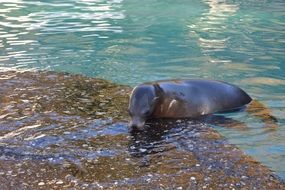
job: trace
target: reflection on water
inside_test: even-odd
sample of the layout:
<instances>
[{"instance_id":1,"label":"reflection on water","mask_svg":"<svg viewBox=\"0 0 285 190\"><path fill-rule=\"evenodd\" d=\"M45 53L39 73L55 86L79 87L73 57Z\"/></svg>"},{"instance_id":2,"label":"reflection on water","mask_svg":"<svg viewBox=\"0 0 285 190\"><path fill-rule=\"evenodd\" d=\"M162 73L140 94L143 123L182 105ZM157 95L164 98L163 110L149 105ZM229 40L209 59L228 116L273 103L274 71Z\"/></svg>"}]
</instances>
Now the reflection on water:
<instances>
[{"instance_id":1,"label":"reflection on water","mask_svg":"<svg viewBox=\"0 0 285 190\"><path fill-rule=\"evenodd\" d=\"M230 36L225 37L223 34L225 29L227 31L227 21L229 17L234 15L238 11L239 7L237 4L230 4L225 1L215 0L206 0L205 3L209 5L209 12L203 14L199 22L194 25L189 26L193 35L198 35L198 43L199 45L205 53L215 51L223 51L227 46L228 41L230 38ZM230 62L230 60L221 60L224 62ZM195 32L204 32L200 35Z\"/></svg>"},{"instance_id":2,"label":"reflection on water","mask_svg":"<svg viewBox=\"0 0 285 190\"><path fill-rule=\"evenodd\" d=\"M198 46L203 54L206 63L201 63L201 70L208 76L218 78L217 76L209 73L209 68L212 73L219 75L219 71L223 70L224 74L221 80L230 80L244 78L255 76L259 76L270 77L278 80L284 78L279 71L283 68L282 64L284 57L279 54L284 51L284 44L282 39L284 38L284 23L281 18L284 14L281 9L285 5L278 1L274 3L257 1L251 2L240 1L238 2L223 0L206 0L202 2L209 8L204 10L200 17L189 20L188 24L189 32L189 38L193 40Z\"/></svg>"},{"instance_id":3,"label":"reflection on water","mask_svg":"<svg viewBox=\"0 0 285 190\"><path fill-rule=\"evenodd\" d=\"M241 150L230 144L209 125L215 124L235 129L239 126L244 124L222 116L215 116L195 121L180 120L176 121L167 120L149 121L149 127L144 131L130 131L127 126L127 116L126 111L128 96L130 88L101 80L74 75L50 72L20 72L7 71L0 73L0 91L2 95L0 101L0 124L1 128L0 141L0 175L1 189L8 189L15 187L22 189L56 188L65 189L72 188L81 189L118 188L123 189L136 188L140 189L167 188L189 189L252 188L260 189L264 188L283 189L285 184L267 168L244 154Z\"/></svg>"},{"instance_id":4,"label":"reflection on water","mask_svg":"<svg viewBox=\"0 0 285 190\"><path fill-rule=\"evenodd\" d=\"M76 0L59 2L52 0L43 2L22 0L16 1L0 0L0 47L4 47L0 53L0 66L5 67L46 69L76 73L103 78L121 83L127 83L133 85L143 81L170 78L206 77L234 82L252 75L269 75L265 73L270 69L270 77L281 79L279 71L284 68L281 63L284 58L284 31L283 12L284 3L278 0L273 2L247 1L210 0L185 2L181 3L150 0L146 2L125 0L106 0L92 1ZM224 74L220 75L221 70Z\"/></svg>"},{"instance_id":5,"label":"reflection on water","mask_svg":"<svg viewBox=\"0 0 285 190\"><path fill-rule=\"evenodd\" d=\"M95 62L103 61L100 57L93 58L91 55L101 47L98 46L100 39L107 39L112 35L118 33L122 33L123 29L116 21L126 18L121 8L122 0L98 1L65 1L61 2L55 1L44 2L32 1L10 1L2 0L0 3L0 46L5 48L0 53L0 66L17 68L30 67L41 69L59 68L71 71L73 67L77 69L77 65L89 65ZM86 72L88 69L82 71Z\"/></svg>"}]
</instances>

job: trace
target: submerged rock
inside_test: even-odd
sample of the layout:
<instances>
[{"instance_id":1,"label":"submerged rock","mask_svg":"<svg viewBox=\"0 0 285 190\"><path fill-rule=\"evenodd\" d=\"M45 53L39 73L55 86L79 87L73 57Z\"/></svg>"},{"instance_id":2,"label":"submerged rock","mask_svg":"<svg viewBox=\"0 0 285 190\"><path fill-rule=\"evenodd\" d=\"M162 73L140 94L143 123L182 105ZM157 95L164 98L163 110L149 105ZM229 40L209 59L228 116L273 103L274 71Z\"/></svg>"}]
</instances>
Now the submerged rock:
<instances>
[{"instance_id":1,"label":"submerged rock","mask_svg":"<svg viewBox=\"0 0 285 190\"><path fill-rule=\"evenodd\" d=\"M224 189L284 189L284 182L275 175L269 169L245 154L235 146L230 144L210 126L209 119L192 121L182 120L177 121L163 120L148 121L148 128L144 131L129 131L127 125L127 113L128 95L130 87L114 84L104 80L89 78L82 76L51 72L10 72L0 72L0 177L1 189L44 189L107 189ZM234 121L226 121L230 125L237 125ZM214 124L218 123L219 119L215 117Z\"/></svg>"}]
</instances>

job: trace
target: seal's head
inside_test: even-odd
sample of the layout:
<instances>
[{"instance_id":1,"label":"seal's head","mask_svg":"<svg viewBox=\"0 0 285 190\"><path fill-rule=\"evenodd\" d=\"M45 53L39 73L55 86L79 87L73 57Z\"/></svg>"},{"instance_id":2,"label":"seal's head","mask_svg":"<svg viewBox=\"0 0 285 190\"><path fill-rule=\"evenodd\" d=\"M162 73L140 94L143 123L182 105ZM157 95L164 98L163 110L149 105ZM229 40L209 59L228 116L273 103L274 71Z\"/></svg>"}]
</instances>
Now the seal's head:
<instances>
[{"instance_id":1,"label":"seal's head","mask_svg":"<svg viewBox=\"0 0 285 190\"><path fill-rule=\"evenodd\" d=\"M131 94L130 98L128 111L131 118L130 126L133 128L142 129L143 129L146 120L150 118L151 118L155 108L158 101L158 97L156 93L155 86L153 85L143 84L145 85L140 85L134 88Z\"/></svg>"}]
</instances>

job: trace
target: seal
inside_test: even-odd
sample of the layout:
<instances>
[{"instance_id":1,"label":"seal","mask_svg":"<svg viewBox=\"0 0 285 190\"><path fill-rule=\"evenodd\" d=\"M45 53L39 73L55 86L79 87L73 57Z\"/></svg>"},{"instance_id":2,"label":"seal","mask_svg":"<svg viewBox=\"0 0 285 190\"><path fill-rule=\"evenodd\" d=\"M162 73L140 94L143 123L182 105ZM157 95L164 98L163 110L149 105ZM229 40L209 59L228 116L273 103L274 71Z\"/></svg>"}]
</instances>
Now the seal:
<instances>
[{"instance_id":1,"label":"seal","mask_svg":"<svg viewBox=\"0 0 285 190\"><path fill-rule=\"evenodd\" d=\"M141 84L137 86L133 89L130 97L128 111L131 118L130 126L134 128L143 129L146 120L156 118L197 118L201 116L222 112L233 111L241 108L250 103L252 99L247 93L237 86L224 82L212 80L194 79L192 80L175 80L159 81Z\"/></svg>"}]
</instances>

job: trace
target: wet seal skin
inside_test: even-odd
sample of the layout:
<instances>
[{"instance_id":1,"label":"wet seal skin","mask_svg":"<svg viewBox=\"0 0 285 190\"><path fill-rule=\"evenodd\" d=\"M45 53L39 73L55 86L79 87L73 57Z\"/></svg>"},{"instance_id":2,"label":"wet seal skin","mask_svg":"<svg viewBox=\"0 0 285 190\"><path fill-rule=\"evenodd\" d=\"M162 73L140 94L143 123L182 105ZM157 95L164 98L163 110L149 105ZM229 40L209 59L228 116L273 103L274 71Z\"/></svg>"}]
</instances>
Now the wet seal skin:
<instances>
[{"instance_id":1,"label":"wet seal skin","mask_svg":"<svg viewBox=\"0 0 285 190\"><path fill-rule=\"evenodd\" d=\"M142 84L135 87L132 92L130 98L128 111L131 118L130 126L133 128L143 129L146 120L154 118L197 118L201 116L207 115L220 112L224 112L238 110L251 102L252 100L250 96L240 88L234 85L227 83L218 81L197 79L198 80L178 80L160 81Z\"/></svg>"}]
</instances>

